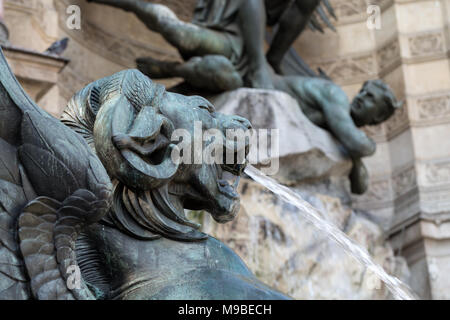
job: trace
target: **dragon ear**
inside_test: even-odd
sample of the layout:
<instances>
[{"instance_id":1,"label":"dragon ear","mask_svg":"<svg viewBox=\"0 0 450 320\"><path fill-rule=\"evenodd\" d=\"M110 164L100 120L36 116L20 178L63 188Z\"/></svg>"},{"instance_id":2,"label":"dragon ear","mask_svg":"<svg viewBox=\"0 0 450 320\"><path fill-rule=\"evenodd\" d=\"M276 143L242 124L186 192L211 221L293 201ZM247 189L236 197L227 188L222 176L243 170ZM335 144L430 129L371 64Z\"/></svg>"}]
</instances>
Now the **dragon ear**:
<instances>
[{"instance_id":1,"label":"dragon ear","mask_svg":"<svg viewBox=\"0 0 450 320\"><path fill-rule=\"evenodd\" d=\"M161 148L156 148L147 154L143 154L131 146L134 140L140 143L157 144L159 140L164 138L165 124L168 120L156 113L153 107L143 107L136 115L136 110L124 95L119 95L102 104L102 108L99 110L94 128L94 136L95 148L100 159L110 174L126 185L137 190L145 191L161 187L177 173L179 165L173 162L171 156L172 150L177 147L171 143ZM127 142L123 145L117 141L119 137L125 137L130 139L130 146Z\"/></svg>"}]
</instances>

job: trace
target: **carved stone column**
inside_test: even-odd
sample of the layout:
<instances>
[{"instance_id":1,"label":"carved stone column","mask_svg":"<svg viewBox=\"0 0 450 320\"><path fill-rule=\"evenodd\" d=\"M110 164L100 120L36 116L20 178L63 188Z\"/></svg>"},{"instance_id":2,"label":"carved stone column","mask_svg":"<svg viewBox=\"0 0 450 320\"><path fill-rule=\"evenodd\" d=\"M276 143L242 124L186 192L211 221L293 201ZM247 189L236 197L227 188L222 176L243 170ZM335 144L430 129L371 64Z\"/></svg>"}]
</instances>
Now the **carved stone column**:
<instances>
[{"instance_id":1,"label":"carved stone column","mask_svg":"<svg viewBox=\"0 0 450 320\"><path fill-rule=\"evenodd\" d=\"M9 32L5 24L4 23L4 11L3 0L0 0L0 44L4 44L8 42L9 34Z\"/></svg>"},{"instance_id":2,"label":"carved stone column","mask_svg":"<svg viewBox=\"0 0 450 320\"><path fill-rule=\"evenodd\" d=\"M450 133L450 58L449 17L450 2L446 0L438 1L395 1L396 22L399 36L399 43L409 126L408 140L412 141L411 153L402 152L401 144L392 145L391 159L398 162L407 155L413 159L411 174L396 175L395 184L399 188L411 184L415 185L415 193L404 194L396 199L396 208L390 234L391 242L396 249L401 250L409 264L413 280L412 285L423 298L442 299L450 299L450 280L448 276L450 256L450 147L448 137Z\"/></svg>"},{"instance_id":3,"label":"carved stone column","mask_svg":"<svg viewBox=\"0 0 450 320\"><path fill-rule=\"evenodd\" d=\"M353 207L369 212L380 220L396 252L406 258L411 272L411 286L423 298L450 299L450 279L448 275L450 263L450 142L450 31L450 0L350 0L331 0L339 19L336 23L337 33L328 32L318 35L309 31L301 36L296 46L306 60L315 67L320 67L352 97L358 91L365 80L381 78L391 86L399 99L405 100L405 106L388 121L380 126L366 128L366 132L377 142L377 151L374 156L364 159L371 177L369 191L363 196L353 198ZM381 29L371 29L367 27L367 3L380 6Z\"/></svg>"}]
</instances>

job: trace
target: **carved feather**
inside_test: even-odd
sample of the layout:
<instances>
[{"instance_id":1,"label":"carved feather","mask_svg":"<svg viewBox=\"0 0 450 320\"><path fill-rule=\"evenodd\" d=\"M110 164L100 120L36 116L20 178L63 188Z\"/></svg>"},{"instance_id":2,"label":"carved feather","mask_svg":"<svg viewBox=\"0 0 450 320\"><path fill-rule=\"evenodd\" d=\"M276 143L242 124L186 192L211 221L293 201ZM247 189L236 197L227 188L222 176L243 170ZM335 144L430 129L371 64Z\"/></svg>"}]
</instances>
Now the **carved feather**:
<instances>
[{"instance_id":1,"label":"carved feather","mask_svg":"<svg viewBox=\"0 0 450 320\"><path fill-rule=\"evenodd\" d=\"M75 248L78 235L86 227L102 218L109 209L112 188L110 180L100 161L92 151L83 138L38 107L26 94L11 71L0 48L0 109L3 115L0 120L0 299L28 299L32 297L39 299L95 299L81 278L79 287L71 287L68 283L69 277L68 268L72 266L77 267Z\"/></svg>"},{"instance_id":2,"label":"carved feather","mask_svg":"<svg viewBox=\"0 0 450 320\"><path fill-rule=\"evenodd\" d=\"M12 146L8 145L4 140L0 139L0 145L3 149L0 164L0 300L15 300L30 299L30 293L27 275L18 244L17 234L16 232L17 218L20 213L21 205L27 202L27 198L20 183L20 177L18 164L15 151ZM3 152L8 150L8 154Z\"/></svg>"}]
</instances>

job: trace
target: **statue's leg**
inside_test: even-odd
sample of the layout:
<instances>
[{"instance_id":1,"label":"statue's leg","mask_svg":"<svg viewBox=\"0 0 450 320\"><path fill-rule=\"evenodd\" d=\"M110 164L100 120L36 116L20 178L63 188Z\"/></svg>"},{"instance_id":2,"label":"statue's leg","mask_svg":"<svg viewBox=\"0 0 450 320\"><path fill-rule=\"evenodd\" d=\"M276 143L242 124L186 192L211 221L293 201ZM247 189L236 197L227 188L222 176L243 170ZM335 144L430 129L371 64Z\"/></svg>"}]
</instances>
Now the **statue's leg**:
<instances>
[{"instance_id":1,"label":"statue's leg","mask_svg":"<svg viewBox=\"0 0 450 320\"><path fill-rule=\"evenodd\" d=\"M155 59L151 57L143 57L136 59L137 67L140 71L152 79L161 79L177 77L184 77L179 74L179 67L182 63L174 61L164 61Z\"/></svg>"},{"instance_id":2,"label":"statue's leg","mask_svg":"<svg viewBox=\"0 0 450 320\"><path fill-rule=\"evenodd\" d=\"M307 25L312 14L320 2L322 0L297 0L285 11L280 20L278 30L272 42L269 50L267 54L267 59L276 72L281 74L281 63L285 55L293 43L305 28Z\"/></svg>"},{"instance_id":3,"label":"statue's leg","mask_svg":"<svg viewBox=\"0 0 450 320\"><path fill-rule=\"evenodd\" d=\"M167 7L163 5L155 4L140 0L89 0L87 1L116 7L133 13L151 30L159 33L170 43L178 49L183 56L201 56L209 54L216 54L231 57L232 53L232 48L227 37L222 33L200 27L190 23L179 20L175 13Z\"/></svg>"},{"instance_id":4,"label":"statue's leg","mask_svg":"<svg viewBox=\"0 0 450 320\"><path fill-rule=\"evenodd\" d=\"M244 40L246 53L248 57L249 69L248 73L246 76L246 81L250 87L259 88L273 89L272 78L270 68L267 62L264 51L264 42L266 23L266 16L264 0L247 0L242 2L239 12L239 21L240 27Z\"/></svg>"},{"instance_id":5,"label":"statue's leg","mask_svg":"<svg viewBox=\"0 0 450 320\"><path fill-rule=\"evenodd\" d=\"M209 55L202 57L194 57L184 63L161 61L149 57L136 59L139 70L151 78L162 78L179 77L184 78L186 82L195 87L201 89L208 90L212 92L222 92L236 89L243 86L243 81L240 75L229 60L223 56L219 55Z\"/></svg>"}]
</instances>

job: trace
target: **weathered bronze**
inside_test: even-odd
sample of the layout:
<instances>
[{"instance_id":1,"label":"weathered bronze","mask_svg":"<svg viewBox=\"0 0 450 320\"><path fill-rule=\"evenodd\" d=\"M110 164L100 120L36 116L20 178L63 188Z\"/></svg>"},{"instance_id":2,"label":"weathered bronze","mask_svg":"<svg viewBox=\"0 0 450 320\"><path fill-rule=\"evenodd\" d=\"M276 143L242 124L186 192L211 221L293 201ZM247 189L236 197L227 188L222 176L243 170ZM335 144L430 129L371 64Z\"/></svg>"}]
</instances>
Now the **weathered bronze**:
<instances>
[{"instance_id":1,"label":"weathered bronze","mask_svg":"<svg viewBox=\"0 0 450 320\"><path fill-rule=\"evenodd\" d=\"M328 11L334 16L333 9L327 0L299 0L295 1L277 0L198 0L192 23L181 21L170 9L163 5L155 4L140 0L88 0L88 1L115 7L132 12L151 30L158 32L170 43L179 50L184 59L188 60L195 57L195 61L187 62L191 64L199 65L198 60L209 55L218 55L223 56L228 60L227 65L232 65L242 79L237 79L232 83L221 83L220 79L214 81L214 85L202 79L200 85L216 91L245 85L254 88L263 88L270 89L274 88L270 75L271 70L269 63L280 73L282 59L294 41L309 23L312 28L323 30L317 18L313 14L316 9L317 15L329 26L333 27L324 11ZM148 69L159 68L160 63L152 59L140 58L138 62L139 69L144 72L151 72L153 77L176 76L171 73L160 73ZM275 34L266 60L263 48L266 29L266 25L273 26L278 24L278 30ZM218 68L223 67L223 62L210 59L200 64L204 70L206 65L218 64ZM194 73L188 72L190 78L195 78ZM179 70L175 73L188 73Z\"/></svg>"},{"instance_id":2,"label":"weathered bronze","mask_svg":"<svg viewBox=\"0 0 450 320\"><path fill-rule=\"evenodd\" d=\"M333 9L328 0L303 0L287 1L283 0L277 1L266 0L265 3L268 19L268 25L271 26L277 25L277 30L271 42L270 47L267 53L267 60L275 71L279 74L283 73L281 67L283 59L294 42L300 35L308 24L314 30L324 31L319 21L319 17L326 25L334 31L334 27L329 20L326 11L327 11L336 19Z\"/></svg>"},{"instance_id":3,"label":"weathered bronze","mask_svg":"<svg viewBox=\"0 0 450 320\"><path fill-rule=\"evenodd\" d=\"M284 91L295 97L305 115L315 124L330 131L343 145L353 161L353 167L350 178L352 192L356 194L362 194L366 192L368 187L368 174L361 158L373 155L376 149L376 143L358 128L367 125L377 125L387 120L394 114L395 110L402 107L403 103L399 102L387 84L380 80L367 81L351 103L346 94L340 87L329 80L318 78L295 76L283 77L274 75L274 82L277 89Z\"/></svg>"},{"instance_id":4,"label":"weathered bronze","mask_svg":"<svg viewBox=\"0 0 450 320\"><path fill-rule=\"evenodd\" d=\"M72 98L60 122L36 106L24 92L13 75L0 50L0 105L2 113L0 126L0 299L284 299L288 298L258 281L236 254L221 242L199 231L199 226L186 218L184 209L205 210L217 221L223 223L233 219L239 210L239 194L223 177L224 172L241 173L243 165L193 164L171 162L171 150L178 148L177 141L171 141L171 134L178 128L194 133L194 121L201 121L204 129L213 128L223 133L223 144L233 152L249 148L226 140L225 130L229 128L249 130L251 124L244 118L217 113L209 102L200 97L189 97L167 92L137 70L126 70L88 85ZM81 271L81 280L77 282L76 271Z\"/></svg>"},{"instance_id":5,"label":"weathered bronze","mask_svg":"<svg viewBox=\"0 0 450 320\"><path fill-rule=\"evenodd\" d=\"M183 57L190 60L184 63L159 61L149 57L137 59L139 69L144 73L154 78L183 77L189 85L195 88L212 92L222 92L236 89L245 85L256 88L272 88L286 92L296 98L305 114L314 123L330 131L344 146L353 160L354 165L350 177L352 193L363 194L368 189L368 173L361 160L362 157L369 156L375 152L376 144L358 127L378 124L388 119L400 106L390 88L380 80L367 82L351 104L342 89L324 76L285 76L279 75L281 61L291 45L308 23L314 28L322 30L317 18L313 13L317 11L318 16L331 28L333 28L325 13L325 9L335 17L329 2L317 0L295 1L230 0L226 1L204 0L198 2L193 23L181 22L169 8L139 0L90 0L93 2L105 4L133 12L151 29L160 33L179 50ZM263 35L266 24L273 25L278 24L278 31L275 35L266 58L276 71L270 68L263 53Z\"/></svg>"}]
</instances>

